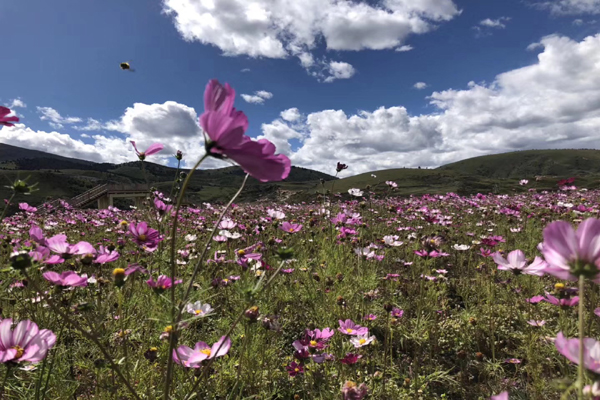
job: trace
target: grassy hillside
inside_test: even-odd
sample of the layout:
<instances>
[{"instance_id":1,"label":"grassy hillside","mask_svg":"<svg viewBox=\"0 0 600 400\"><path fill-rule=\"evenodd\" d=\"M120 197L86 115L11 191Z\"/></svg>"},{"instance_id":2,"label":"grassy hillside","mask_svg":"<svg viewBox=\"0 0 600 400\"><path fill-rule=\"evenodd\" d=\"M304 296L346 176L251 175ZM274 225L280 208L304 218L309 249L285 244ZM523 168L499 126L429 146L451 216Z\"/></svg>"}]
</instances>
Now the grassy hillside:
<instances>
[{"instance_id":1,"label":"grassy hillside","mask_svg":"<svg viewBox=\"0 0 600 400\"><path fill-rule=\"evenodd\" d=\"M573 176L586 175L592 173L600 173L600 150L530 150L477 157L442 166L437 170L446 171L453 171L468 175L482 176L490 178L511 178L515 179L530 178L541 175L548 176Z\"/></svg>"}]
</instances>

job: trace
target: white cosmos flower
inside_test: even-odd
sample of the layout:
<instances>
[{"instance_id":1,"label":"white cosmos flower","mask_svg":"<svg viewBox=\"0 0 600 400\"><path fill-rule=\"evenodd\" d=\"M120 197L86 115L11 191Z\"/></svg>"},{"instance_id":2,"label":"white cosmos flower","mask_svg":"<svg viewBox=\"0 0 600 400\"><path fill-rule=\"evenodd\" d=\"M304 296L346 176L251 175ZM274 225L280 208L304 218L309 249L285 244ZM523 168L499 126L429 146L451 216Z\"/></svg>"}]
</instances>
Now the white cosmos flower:
<instances>
[{"instance_id":1,"label":"white cosmos flower","mask_svg":"<svg viewBox=\"0 0 600 400\"><path fill-rule=\"evenodd\" d=\"M375 338L375 336L369 336L368 331L365 335L361 336L357 336L350 339L350 342L356 347L354 348L359 348L367 345L371 343Z\"/></svg>"},{"instance_id":2,"label":"white cosmos flower","mask_svg":"<svg viewBox=\"0 0 600 400\"><path fill-rule=\"evenodd\" d=\"M454 244L453 247L455 250L460 251L465 251L470 249L470 246L468 245L464 245Z\"/></svg>"},{"instance_id":3,"label":"white cosmos flower","mask_svg":"<svg viewBox=\"0 0 600 400\"><path fill-rule=\"evenodd\" d=\"M358 197L362 197L364 192L359 189L355 188L351 188L353 189L349 189L348 192L350 195Z\"/></svg>"},{"instance_id":4,"label":"white cosmos flower","mask_svg":"<svg viewBox=\"0 0 600 400\"><path fill-rule=\"evenodd\" d=\"M383 237L384 244L389 246L396 247L402 245L403 243L402 241L398 241L399 237L396 235L389 235Z\"/></svg>"},{"instance_id":5,"label":"white cosmos flower","mask_svg":"<svg viewBox=\"0 0 600 400\"><path fill-rule=\"evenodd\" d=\"M271 218L278 219L280 220L285 218L286 216L287 215L283 212L279 210L275 210L269 209L268 208L267 213Z\"/></svg>"},{"instance_id":6,"label":"white cosmos flower","mask_svg":"<svg viewBox=\"0 0 600 400\"><path fill-rule=\"evenodd\" d=\"M189 234L185 236L185 240L189 242L193 242L197 240L197 235Z\"/></svg>"},{"instance_id":7,"label":"white cosmos flower","mask_svg":"<svg viewBox=\"0 0 600 400\"><path fill-rule=\"evenodd\" d=\"M204 304L200 301L196 301L198 302L187 304L186 309L187 312L194 315L198 317L204 317L211 313L213 309L208 303Z\"/></svg>"}]
</instances>

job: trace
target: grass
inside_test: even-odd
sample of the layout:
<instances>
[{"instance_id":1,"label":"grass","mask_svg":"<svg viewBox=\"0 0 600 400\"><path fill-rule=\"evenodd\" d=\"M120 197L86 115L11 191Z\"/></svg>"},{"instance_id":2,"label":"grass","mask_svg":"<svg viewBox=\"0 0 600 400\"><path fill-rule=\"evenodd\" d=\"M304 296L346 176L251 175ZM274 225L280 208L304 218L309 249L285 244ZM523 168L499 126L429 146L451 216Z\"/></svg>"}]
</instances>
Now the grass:
<instances>
[{"instance_id":1,"label":"grass","mask_svg":"<svg viewBox=\"0 0 600 400\"><path fill-rule=\"evenodd\" d=\"M551 220L578 220L598 213L599 191L536 194L513 183L519 192L511 195L398 197L382 186L382 195L323 204L241 204L224 214L238 225L229 230L242 236L222 243L210 239L209 234L221 208L182 209L175 245L176 276L184 282L159 293L147 286L146 279L170 273L171 219L151 208L135 211L60 210L46 215L18 213L2 222L0 264L9 267L12 249L34 249L28 231L31 224L43 227L46 238L64 232L70 244L85 240L98 249L101 244L117 251L120 259L103 265L87 262L78 255L56 265L35 264L24 272L6 267L0 273L2 318L29 319L58 335L56 345L33 372L0 365L0 374L6 373L5 398L14 399L99 399L134 398L119 378L119 370L141 399L163 399L172 322L171 296L184 304L198 301L212 305L214 313L201 319L184 312L185 323L177 331L178 344L192 347L201 340L211 344L230 331L232 345L227 355L196 369L175 365L171 398L230 399L339 399L346 380L367 385L370 399L484 399L509 389L512 399L559 399L565 387L558 379L575 380L575 369L548 341L560 331L569 337L577 337L577 309L530 303L525 300L548 291L561 298L568 295L553 278L499 272L491 257L482 255L481 250L508 252L519 248L531 259L537 255L543 229ZM306 330L329 327L337 331L324 349L309 349L309 359L295 353L294 342L303 338ZM136 243L120 221L132 224L144 221L164 235L156 251L147 251ZM51 285L41 274L47 270L71 271L96 277L86 287L67 289ZM399 191L431 178L431 185L454 185L455 172L407 171ZM347 336L336 330L346 318L367 327L375 342L356 349ZM589 285L585 300L587 336L598 337L600 321L592 312L600 300L597 287ZM303 224L301 231L291 234L280 229L282 221L270 220L267 209L275 207L286 213L285 220ZM130 275L118 286L111 271L138 263L149 271ZM330 218L340 213L361 215L345 225L346 234ZM338 181L339 189L367 184L369 177L359 176ZM204 191L214 198L233 195L228 188L205 187ZM415 251L425 249L448 253L436 259L418 256ZM357 255L355 250L369 246L382 259ZM340 362L349 352L362 356L356 364L347 365ZM587 207L583 214L556 205L560 202ZM292 378L286 369L294 360L304 367ZM399 246L384 246L383 237L398 234ZM378 181L397 175L399 170L378 172ZM109 360L88 337L97 339L110 355ZM311 356L326 353L331 359L318 364ZM55 186L51 180L40 182L41 192ZM291 258L282 260L281 249L292 249ZM249 253L260 254L261 263L244 257ZM542 327L529 326L528 320L545 320ZM201 257L207 239L211 247L206 258ZM467 251L455 250L454 244L470 245ZM492 236L503 237L495 243L481 241ZM192 283L190 279L197 264L200 271ZM402 316L392 316L391 309L403 310ZM188 284L192 290L186 300L183 295ZM378 317L372 321L363 319L369 313ZM482 179L479 184L491 184L497 181Z\"/></svg>"}]
</instances>

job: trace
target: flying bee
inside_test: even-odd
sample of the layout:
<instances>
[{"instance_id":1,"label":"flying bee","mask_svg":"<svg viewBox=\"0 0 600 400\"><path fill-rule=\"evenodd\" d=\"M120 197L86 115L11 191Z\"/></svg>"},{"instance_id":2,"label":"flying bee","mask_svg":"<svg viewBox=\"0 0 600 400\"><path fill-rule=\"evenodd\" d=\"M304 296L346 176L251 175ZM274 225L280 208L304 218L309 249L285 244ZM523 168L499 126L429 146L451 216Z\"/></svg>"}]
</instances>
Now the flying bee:
<instances>
[{"instance_id":1,"label":"flying bee","mask_svg":"<svg viewBox=\"0 0 600 400\"><path fill-rule=\"evenodd\" d=\"M130 61L126 61L128 62L124 62L120 63L120 68L123 70L127 70L132 72L136 71L130 66Z\"/></svg>"}]
</instances>

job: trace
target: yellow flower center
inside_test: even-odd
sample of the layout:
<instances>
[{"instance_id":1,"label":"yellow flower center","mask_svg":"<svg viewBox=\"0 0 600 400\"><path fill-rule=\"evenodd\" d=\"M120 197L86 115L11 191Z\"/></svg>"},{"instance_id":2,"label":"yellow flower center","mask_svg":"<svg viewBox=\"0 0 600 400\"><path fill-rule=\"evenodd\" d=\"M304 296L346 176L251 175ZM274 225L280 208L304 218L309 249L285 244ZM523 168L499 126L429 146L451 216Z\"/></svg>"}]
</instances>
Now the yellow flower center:
<instances>
[{"instance_id":1,"label":"yellow flower center","mask_svg":"<svg viewBox=\"0 0 600 400\"><path fill-rule=\"evenodd\" d=\"M200 315L202 312L202 310L195 310L195 314L198 315Z\"/></svg>"},{"instance_id":2,"label":"yellow flower center","mask_svg":"<svg viewBox=\"0 0 600 400\"><path fill-rule=\"evenodd\" d=\"M155 347L151 347L149 350L152 352L156 352L159 350Z\"/></svg>"},{"instance_id":3,"label":"yellow flower center","mask_svg":"<svg viewBox=\"0 0 600 400\"><path fill-rule=\"evenodd\" d=\"M126 227L128 224L128 222L124 220L123 219L120 223L121 226Z\"/></svg>"},{"instance_id":4,"label":"yellow flower center","mask_svg":"<svg viewBox=\"0 0 600 400\"><path fill-rule=\"evenodd\" d=\"M164 329L164 332L170 333L173 329L173 328L170 324L168 327L167 325Z\"/></svg>"},{"instance_id":5,"label":"yellow flower center","mask_svg":"<svg viewBox=\"0 0 600 400\"><path fill-rule=\"evenodd\" d=\"M563 290L565 287L566 286L562 283L556 283L554 286L556 290Z\"/></svg>"},{"instance_id":6,"label":"yellow flower center","mask_svg":"<svg viewBox=\"0 0 600 400\"><path fill-rule=\"evenodd\" d=\"M13 350L14 348L17 352L15 356L15 359L18 359L22 357L24 353L24 349L21 347L17 345L17 346L12 347Z\"/></svg>"},{"instance_id":7,"label":"yellow flower center","mask_svg":"<svg viewBox=\"0 0 600 400\"><path fill-rule=\"evenodd\" d=\"M301 370L299 368L295 368L294 370L295 372L299 372Z\"/></svg>"},{"instance_id":8,"label":"yellow flower center","mask_svg":"<svg viewBox=\"0 0 600 400\"><path fill-rule=\"evenodd\" d=\"M346 331L348 333L352 333L353 331L353 329L347 328Z\"/></svg>"},{"instance_id":9,"label":"yellow flower center","mask_svg":"<svg viewBox=\"0 0 600 400\"><path fill-rule=\"evenodd\" d=\"M362 338L359 340L359 344L363 345L364 344L366 343L366 339Z\"/></svg>"},{"instance_id":10,"label":"yellow flower center","mask_svg":"<svg viewBox=\"0 0 600 400\"><path fill-rule=\"evenodd\" d=\"M145 241L147 240L147 236L144 234L140 235L139 234L139 238L141 241Z\"/></svg>"},{"instance_id":11,"label":"yellow flower center","mask_svg":"<svg viewBox=\"0 0 600 400\"><path fill-rule=\"evenodd\" d=\"M310 342L311 347L312 346L317 346L318 343L316 342L318 341L312 340Z\"/></svg>"},{"instance_id":12,"label":"yellow flower center","mask_svg":"<svg viewBox=\"0 0 600 400\"><path fill-rule=\"evenodd\" d=\"M224 283L228 283L229 281L230 280L226 278L224 279L223 280Z\"/></svg>"},{"instance_id":13,"label":"yellow flower center","mask_svg":"<svg viewBox=\"0 0 600 400\"><path fill-rule=\"evenodd\" d=\"M241 249L239 250L237 251L239 252L237 252L239 256L241 256L245 255L245 250Z\"/></svg>"},{"instance_id":14,"label":"yellow flower center","mask_svg":"<svg viewBox=\"0 0 600 400\"><path fill-rule=\"evenodd\" d=\"M200 352L208 356L212 355L211 354L211 349L209 348L205 349L200 350Z\"/></svg>"},{"instance_id":15,"label":"yellow flower center","mask_svg":"<svg viewBox=\"0 0 600 400\"><path fill-rule=\"evenodd\" d=\"M164 285L160 286L161 289L166 290L167 289L166 285L162 284Z\"/></svg>"},{"instance_id":16,"label":"yellow flower center","mask_svg":"<svg viewBox=\"0 0 600 400\"><path fill-rule=\"evenodd\" d=\"M289 232L294 232L294 228L289 228Z\"/></svg>"},{"instance_id":17,"label":"yellow flower center","mask_svg":"<svg viewBox=\"0 0 600 400\"><path fill-rule=\"evenodd\" d=\"M125 274L125 270L122 268L115 268L112 273L114 277L117 277L122 278Z\"/></svg>"}]
</instances>

